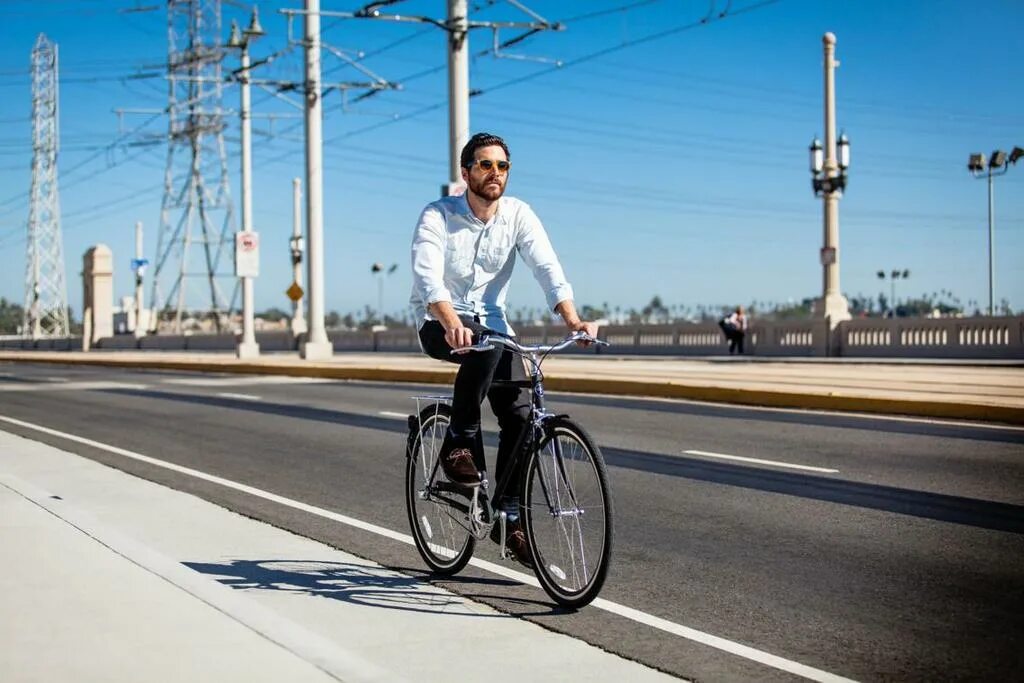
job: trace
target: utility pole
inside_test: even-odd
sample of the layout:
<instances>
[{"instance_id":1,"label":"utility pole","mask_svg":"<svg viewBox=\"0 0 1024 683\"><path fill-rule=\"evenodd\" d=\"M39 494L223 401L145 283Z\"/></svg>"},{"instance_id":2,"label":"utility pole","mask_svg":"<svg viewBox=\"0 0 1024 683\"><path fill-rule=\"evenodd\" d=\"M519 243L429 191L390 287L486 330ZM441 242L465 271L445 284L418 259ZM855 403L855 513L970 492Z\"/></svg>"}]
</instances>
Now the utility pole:
<instances>
[{"instance_id":1,"label":"utility pole","mask_svg":"<svg viewBox=\"0 0 1024 683\"><path fill-rule=\"evenodd\" d=\"M441 188L442 195L461 194L464 190L460 166L461 151L469 139L469 100L470 96L469 65L469 32L474 29L490 29L493 33L493 47L486 52L498 58L534 59L526 56L501 53L502 49L519 43L536 33L548 30L561 31L566 27L558 22L550 22L517 0L510 0L510 3L533 20L525 22L505 21L478 21L468 19L468 0L447 0L447 14L445 20L422 16L387 14L381 11L382 7L398 4L404 0L377 0L354 12L320 12L321 16L329 16L352 19L389 21L402 23L415 22L433 25L447 31L449 116L449 179ZM523 32L504 41L498 40L501 29L519 29Z\"/></svg>"},{"instance_id":2,"label":"utility pole","mask_svg":"<svg viewBox=\"0 0 1024 683\"><path fill-rule=\"evenodd\" d=\"M302 358L309 360L329 359L333 354L333 347L326 334L324 315L324 302L322 172L322 117L320 43L320 0L305 0L305 97L307 220L308 250L309 311L308 318L309 332L301 351Z\"/></svg>"},{"instance_id":3,"label":"utility pole","mask_svg":"<svg viewBox=\"0 0 1024 683\"><path fill-rule=\"evenodd\" d=\"M448 70L450 163L448 184L442 188L442 195L458 194L464 191L464 184L461 176L460 159L461 151L469 139L469 52L468 7L467 0L448 0L447 24L448 28Z\"/></svg>"},{"instance_id":4,"label":"utility pole","mask_svg":"<svg viewBox=\"0 0 1024 683\"><path fill-rule=\"evenodd\" d=\"M302 216L301 203L302 199L301 178L293 178L293 230L290 245L291 257L293 268L293 285L289 290L290 296L293 291L295 295L292 299L292 312L291 329L293 336L297 337L307 331L307 326L303 312L302 275L303 254L304 250L302 235Z\"/></svg>"},{"instance_id":5,"label":"utility pole","mask_svg":"<svg viewBox=\"0 0 1024 683\"><path fill-rule=\"evenodd\" d=\"M33 150L27 247L25 297L22 334L36 340L43 337L68 337L70 332L60 218L57 165L59 143L58 70L58 47L43 34L39 34L31 54L32 82L32 146Z\"/></svg>"}]
</instances>

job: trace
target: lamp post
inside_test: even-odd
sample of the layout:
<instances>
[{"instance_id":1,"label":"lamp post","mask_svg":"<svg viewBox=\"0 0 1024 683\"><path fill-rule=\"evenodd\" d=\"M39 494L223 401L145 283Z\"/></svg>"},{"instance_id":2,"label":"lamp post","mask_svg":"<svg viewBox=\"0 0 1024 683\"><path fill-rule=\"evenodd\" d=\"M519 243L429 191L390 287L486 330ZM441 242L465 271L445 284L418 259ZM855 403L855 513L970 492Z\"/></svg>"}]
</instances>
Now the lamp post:
<instances>
[{"instance_id":1,"label":"lamp post","mask_svg":"<svg viewBox=\"0 0 1024 683\"><path fill-rule=\"evenodd\" d=\"M890 308L893 314L892 317L896 317L895 281L900 278L907 279L911 276L909 269L894 269L887 275L890 279L890 285L891 293L889 302ZM878 270L877 277L881 280L885 280L887 276L886 271Z\"/></svg>"},{"instance_id":2,"label":"lamp post","mask_svg":"<svg viewBox=\"0 0 1024 683\"><path fill-rule=\"evenodd\" d=\"M1024 149L1015 146L1009 156L1002 150L993 151L986 164L986 156L982 153L973 153L969 156L968 171L976 178L986 177L988 181L988 295L989 299L988 310L988 316L994 316L994 185L993 180L994 176L1005 174L1008 170L1010 164L1016 164L1019 159L1024 156Z\"/></svg>"},{"instance_id":3,"label":"lamp post","mask_svg":"<svg viewBox=\"0 0 1024 683\"><path fill-rule=\"evenodd\" d=\"M383 299L383 287L385 277L394 273L398 269L398 264L393 264L385 270L385 265L379 262L375 262L371 267L371 272L377 275L378 279L378 305L377 309L378 319L378 324L384 326Z\"/></svg>"},{"instance_id":4,"label":"lamp post","mask_svg":"<svg viewBox=\"0 0 1024 683\"><path fill-rule=\"evenodd\" d=\"M243 328L242 337L237 347L238 358L254 358L259 356L259 346L255 339L254 328L254 303L253 280L258 269L258 237L252 232L251 152L250 79L249 43L265 34L259 22L258 11L254 6L249 27L240 32L237 22L233 21L227 47L240 50L240 67L238 74L240 89L241 167L242 235L236 238L236 272L242 279L243 301ZM255 264L249 264L245 267L239 263L239 255L246 252L254 253Z\"/></svg>"},{"instance_id":5,"label":"lamp post","mask_svg":"<svg viewBox=\"0 0 1024 683\"><path fill-rule=\"evenodd\" d=\"M815 137L810 146L810 169L812 176L812 188L815 196L823 198L823 246L820 252L820 261L823 268L823 292L819 312L827 319L830 331L840 322L851 318L848 302L841 292L839 281L839 242L838 203L846 186L849 161L849 139L842 133L836 141L835 92L834 69L840 64L834 57L836 38L832 32L823 35L824 59L824 109L825 143Z\"/></svg>"}]
</instances>

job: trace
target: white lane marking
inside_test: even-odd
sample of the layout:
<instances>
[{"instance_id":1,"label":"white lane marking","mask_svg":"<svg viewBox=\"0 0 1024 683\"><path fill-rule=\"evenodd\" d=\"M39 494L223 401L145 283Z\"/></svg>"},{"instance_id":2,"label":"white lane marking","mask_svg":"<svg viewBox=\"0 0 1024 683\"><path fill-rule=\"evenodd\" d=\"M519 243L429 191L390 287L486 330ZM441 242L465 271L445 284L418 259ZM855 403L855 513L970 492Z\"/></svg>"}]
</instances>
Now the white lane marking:
<instances>
[{"instance_id":1,"label":"white lane marking","mask_svg":"<svg viewBox=\"0 0 1024 683\"><path fill-rule=\"evenodd\" d=\"M219 397L243 400L252 401L259 401L263 399L259 396L248 394L225 392L222 392L214 394Z\"/></svg>"},{"instance_id":2,"label":"white lane marking","mask_svg":"<svg viewBox=\"0 0 1024 683\"><path fill-rule=\"evenodd\" d=\"M51 376L47 376L43 378L51 382L57 382L61 383L70 381L68 377Z\"/></svg>"},{"instance_id":3,"label":"white lane marking","mask_svg":"<svg viewBox=\"0 0 1024 683\"><path fill-rule=\"evenodd\" d=\"M414 545L413 537L377 525L197 470L140 454L132 451L9 417L0 414L1 421L82 444L209 482L272 502L340 523L409 545ZM592 603L594 607L678 636L811 680L827 683L855 683L850 679L780 657L764 651L681 625L599 597ZM474 558L470 564L485 570L539 588L536 578L494 563Z\"/></svg>"},{"instance_id":4,"label":"white lane marking","mask_svg":"<svg viewBox=\"0 0 1024 683\"><path fill-rule=\"evenodd\" d=\"M141 384L101 381L69 382L56 382L4 385L0 386L0 392L60 391L121 389L145 389L147 385Z\"/></svg>"},{"instance_id":5,"label":"white lane marking","mask_svg":"<svg viewBox=\"0 0 1024 683\"><path fill-rule=\"evenodd\" d=\"M738 456L697 450L685 450L685 454L724 459L780 467L826 473L837 473L840 471L835 469L816 467L763 459Z\"/></svg>"},{"instance_id":6,"label":"white lane marking","mask_svg":"<svg viewBox=\"0 0 1024 683\"><path fill-rule=\"evenodd\" d=\"M237 375L233 376L200 377L196 378L167 378L160 380L166 384L202 387L229 386L265 385L286 384L309 384L326 383L334 381L326 378L282 376L274 375L260 375L256 376Z\"/></svg>"},{"instance_id":7,"label":"white lane marking","mask_svg":"<svg viewBox=\"0 0 1024 683\"><path fill-rule=\"evenodd\" d=\"M379 411L379 415L392 418L404 420L408 418L408 414L404 413L397 412L391 411Z\"/></svg>"}]
</instances>

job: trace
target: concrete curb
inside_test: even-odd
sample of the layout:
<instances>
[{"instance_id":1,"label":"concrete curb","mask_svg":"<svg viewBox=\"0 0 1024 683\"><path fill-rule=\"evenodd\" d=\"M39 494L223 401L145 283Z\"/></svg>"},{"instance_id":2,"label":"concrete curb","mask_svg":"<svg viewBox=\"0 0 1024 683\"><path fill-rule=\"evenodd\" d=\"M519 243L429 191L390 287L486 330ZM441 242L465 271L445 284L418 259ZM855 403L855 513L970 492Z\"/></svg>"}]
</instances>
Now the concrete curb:
<instances>
[{"instance_id":1,"label":"concrete curb","mask_svg":"<svg viewBox=\"0 0 1024 683\"><path fill-rule=\"evenodd\" d=\"M900 415L995 422L1024 425L1024 409L1009 406L856 396L847 395L774 391L691 385L667 381L661 382L573 377L546 375L545 384L548 390L581 393L683 399L754 406ZM378 367L352 367L312 362L299 365L243 361L229 358L217 362L170 359L128 359L106 356L56 352L0 352L0 361L143 368L195 372L208 372L326 378L330 379L434 384L452 384L456 370L413 370Z\"/></svg>"}]
</instances>

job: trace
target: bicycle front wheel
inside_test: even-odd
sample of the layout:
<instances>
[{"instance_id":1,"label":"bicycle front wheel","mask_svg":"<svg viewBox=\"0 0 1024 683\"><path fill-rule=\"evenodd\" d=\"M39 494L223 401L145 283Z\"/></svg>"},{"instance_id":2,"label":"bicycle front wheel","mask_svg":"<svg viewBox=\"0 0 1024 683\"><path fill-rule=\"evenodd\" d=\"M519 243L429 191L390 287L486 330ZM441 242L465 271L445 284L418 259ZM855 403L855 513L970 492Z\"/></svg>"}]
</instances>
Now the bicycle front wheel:
<instances>
[{"instance_id":1,"label":"bicycle front wheel","mask_svg":"<svg viewBox=\"0 0 1024 683\"><path fill-rule=\"evenodd\" d=\"M534 561L535 572L542 587L556 603L569 607L580 607L589 603L597 596L605 580L611 559L613 530L613 509L603 456L586 431L569 419L558 417L546 422L543 438L528 463L522 496L522 514Z\"/></svg>"},{"instance_id":2,"label":"bicycle front wheel","mask_svg":"<svg viewBox=\"0 0 1024 683\"><path fill-rule=\"evenodd\" d=\"M439 403L427 406L419 415L417 425L409 434L407 449L406 490L407 511L416 548L430 569L437 573L452 575L464 568L471 558L475 547L475 539L467 527L468 519L466 499L457 495L444 477L437 463L442 442L450 420L450 410L447 405Z\"/></svg>"}]
</instances>

